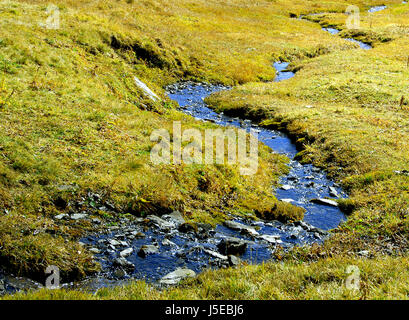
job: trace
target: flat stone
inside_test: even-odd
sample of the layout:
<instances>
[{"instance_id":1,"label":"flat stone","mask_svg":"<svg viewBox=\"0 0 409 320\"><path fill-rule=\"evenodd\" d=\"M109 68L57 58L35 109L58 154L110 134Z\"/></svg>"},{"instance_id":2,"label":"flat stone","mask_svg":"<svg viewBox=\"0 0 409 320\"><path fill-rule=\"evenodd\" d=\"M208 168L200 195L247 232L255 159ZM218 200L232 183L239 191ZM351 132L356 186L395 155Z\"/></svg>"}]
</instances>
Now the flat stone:
<instances>
[{"instance_id":1,"label":"flat stone","mask_svg":"<svg viewBox=\"0 0 409 320\"><path fill-rule=\"evenodd\" d=\"M91 253L98 254L101 252L98 248L90 248L89 250Z\"/></svg>"},{"instance_id":2,"label":"flat stone","mask_svg":"<svg viewBox=\"0 0 409 320\"><path fill-rule=\"evenodd\" d=\"M280 201L288 203L295 202L295 201L296 200L292 199L287 198L289 199L285 198L287 199L280 199Z\"/></svg>"},{"instance_id":3,"label":"flat stone","mask_svg":"<svg viewBox=\"0 0 409 320\"><path fill-rule=\"evenodd\" d=\"M223 223L224 225L225 226L233 230L237 230L241 232L243 232L252 236L256 236L260 234L252 227L234 221L228 220Z\"/></svg>"},{"instance_id":4,"label":"flat stone","mask_svg":"<svg viewBox=\"0 0 409 320\"><path fill-rule=\"evenodd\" d=\"M261 235L259 238L268 242L272 244L278 244L282 243L281 238L280 236L274 235Z\"/></svg>"},{"instance_id":5,"label":"flat stone","mask_svg":"<svg viewBox=\"0 0 409 320\"><path fill-rule=\"evenodd\" d=\"M336 201L323 198L320 198L316 199L312 199L309 201L315 203L319 204L331 206L338 207L338 203Z\"/></svg>"},{"instance_id":6,"label":"flat stone","mask_svg":"<svg viewBox=\"0 0 409 320\"><path fill-rule=\"evenodd\" d=\"M54 219L59 220L61 220L69 217L69 215L67 214L61 214L54 216Z\"/></svg>"},{"instance_id":7,"label":"flat stone","mask_svg":"<svg viewBox=\"0 0 409 320\"><path fill-rule=\"evenodd\" d=\"M181 280L191 277L195 277L196 273L192 270L184 268L179 268L174 271L166 275L160 280L160 284L165 285L174 285L178 284Z\"/></svg>"},{"instance_id":8,"label":"flat stone","mask_svg":"<svg viewBox=\"0 0 409 320\"><path fill-rule=\"evenodd\" d=\"M294 188L293 186L289 185L284 185L279 188L286 191L287 191Z\"/></svg>"},{"instance_id":9,"label":"flat stone","mask_svg":"<svg viewBox=\"0 0 409 320\"><path fill-rule=\"evenodd\" d=\"M329 187L329 193L331 197L339 198L339 195L337 191L334 187Z\"/></svg>"},{"instance_id":10,"label":"flat stone","mask_svg":"<svg viewBox=\"0 0 409 320\"><path fill-rule=\"evenodd\" d=\"M88 217L88 214L74 214L69 217L73 220L79 220L84 219Z\"/></svg>"},{"instance_id":11,"label":"flat stone","mask_svg":"<svg viewBox=\"0 0 409 320\"><path fill-rule=\"evenodd\" d=\"M228 259L229 258L225 255L223 255L215 251L207 249L203 249L203 253L204 252L208 254L213 257L218 259L227 261Z\"/></svg>"},{"instance_id":12,"label":"flat stone","mask_svg":"<svg viewBox=\"0 0 409 320\"><path fill-rule=\"evenodd\" d=\"M118 241L114 239L112 239L108 241L109 244L115 247L116 246L118 246L122 244Z\"/></svg>"},{"instance_id":13,"label":"flat stone","mask_svg":"<svg viewBox=\"0 0 409 320\"><path fill-rule=\"evenodd\" d=\"M128 248L126 249L121 251L120 254L121 257L126 257L132 254L133 250L133 248Z\"/></svg>"}]
</instances>

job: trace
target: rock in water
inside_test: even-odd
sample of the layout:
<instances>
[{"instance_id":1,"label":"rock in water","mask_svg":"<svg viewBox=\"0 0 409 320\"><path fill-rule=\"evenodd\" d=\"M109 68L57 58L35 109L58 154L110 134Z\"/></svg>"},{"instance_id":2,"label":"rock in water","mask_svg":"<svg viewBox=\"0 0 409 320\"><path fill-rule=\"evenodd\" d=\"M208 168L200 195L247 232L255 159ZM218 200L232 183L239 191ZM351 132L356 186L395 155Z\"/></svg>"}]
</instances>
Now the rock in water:
<instances>
[{"instance_id":1,"label":"rock in water","mask_svg":"<svg viewBox=\"0 0 409 320\"><path fill-rule=\"evenodd\" d=\"M163 230L168 230L174 227L174 224L170 222L164 220L157 216L151 215L150 215L146 217L149 221L149 223L154 225L160 229Z\"/></svg>"},{"instance_id":2,"label":"rock in water","mask_svg":"<svg viewBox=\"0 0 409 320\"><path fill-rule=\"evenodd\" d=\"M193 271L189 269L183 268L179 268L174 271L166 275L160 280L160 284L165 285L175 285L179 283L182 280L189 277L195 277L196 273Z\"/></svg>"},{"instance_id":3,"label":"rock in water","mask_svg":"<svg viewBox=\"0 0 409 320\"><path fill-rule=\"evenodd\" d=\"M331 197L339 198L339 195L337 191L334 187L329 187L329 193Z\"/></svg>"},{"instance_id":4,"label":"rock in water","mask_svg":"<svg viewBox=\"0 0 409 320\"><path fill-rule=\"evenodd\" d=\"M115 267L116 266L121 267L126 270L131 271L133 271L135 268L134 264L133 264L125 259L126 258L121 257L120 258L116 258L113 263Z\"/></svg>"},{"instance_id":5,"label":"rock in water","mask_svg":"<svg viewBox=\"0 0 409 320\"><path fill-rule=\"evenodd\" d=\"M138 253L138 256L144 258L148 255L151 254L157 253L158 252L158 248L156 246L152 245L143 245L140 249Z\"/></svg>"},{"instance_id":6,"label":"rock in water","mask_svg":"<svg viewBox=\"0 0 409 320\"><path fill-rule=\"evenodd\" d=\"M336 201L322 198L317 198L319 199L313 199L309 201L315 203L319 204L331 206L338 207L338 203Z\"/></svg>"},{"instance_id":7,"label":"rock in water","mask_svg":"<svg viewBox=\"0 0 409 320\"><path fill-rule=\"evenodd\" d=\"M244 241L240 239L229 237L222 240L221 241L218 245L219 252L225 255L240 255L244 254L247 248L247 242Z\"/></svg>"},{"instance_id":8,"label":"rock in water","mask_svg":"<svg viewBox=\"0 0 409 320\"><path fill-rule=\"evenodd\" d=\"M225 226L231 229L240 231L240 232L254 236L260 235L259 234L253 227L242 224L234 221L228 220L229 221L225 221L224 224Z\"/></svg>"},{"instance_id":9,"label":"rock in water","mask_svg":"<svg viewBox=\"0 0 409 320\"><path fill-rule=\"evenodd\" d=\"M120 256L122 257L126 257L132 254L133 250L133 248L128 248L120 252Z\"/></svg>"}]
</instances>

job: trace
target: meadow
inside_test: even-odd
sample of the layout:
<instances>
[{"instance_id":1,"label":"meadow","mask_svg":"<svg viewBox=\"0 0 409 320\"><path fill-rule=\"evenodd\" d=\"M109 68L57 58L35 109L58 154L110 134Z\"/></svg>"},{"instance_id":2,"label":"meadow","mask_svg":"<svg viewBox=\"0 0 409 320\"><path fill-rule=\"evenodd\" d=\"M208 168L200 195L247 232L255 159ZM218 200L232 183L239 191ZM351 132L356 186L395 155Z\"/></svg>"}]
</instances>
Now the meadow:
<instances>
[{"instance_id":1,"label":"meadow","mask_svg":"<svg viewBox=\"0 0 409 320\"><path fill-rule=\"evenodd\" d=\"M322 168L348 191L350 198L340 203L349 218L324 245L297 249L277 258L278 262L206 272L173 288L160 291L140 281L116 289L102 289L94 295L77 291L47 290L17 294L5 298L40 299L363 299L408 298L409 265L407 260L409 201L408 151L409 125L409 18L409 5L396 1L330 1L264 0L254 3L245 0L213 1L198 0L84 1L54 0L60 11L61 27L53 31L38 24L47 18L47 1L0 1L0 210L0 260L6 271L40 280L47 264L57 265L66 279L79 279L98 270L91 254L80 247L77 239L96 228L87 222L56 221L53 216L83 210L107 224L114 224L118 217L180 210L190 222L220 223L230 213L255 217L259 210L276 216L283 206L270 191L287 170L287 159L260 146L260 167L255 177L240 176L237 167L212 165L181 166L149 164L149 153L153 145L149 138L152 128L172 129L172 121L182 121L183 127L203 129L216 126L194 120L178 111L177 106L164 95L164 86L182 79L234 85L232 90L213 95L206 101L215 110L256 120L264 126L288 132L300 148L298 159ZM361 291L347 291L344 286L347 265L357 265L361 271ZM353 3L361 9L361 30L348 30L345 25L345 8ZM290 62L289 68L297 74L286 82L274 83L275 72L272 63L279 60ZM162 98L156 102L147 99L132 80L135 75ZM99 209L90 194L98 194L101 203L113 205L115 215ZM302 218L297 208L285 205L285 215L290 221ZM364 50L343 39L350 37L369 43L374 49ZM339 37L323 31L321 26L332 26L342 30ZM388 5L386 10L373 14L366 12L371 6ZM300 19L294 17L312 13L325 13Z\"/></svg>"}]
</instances>

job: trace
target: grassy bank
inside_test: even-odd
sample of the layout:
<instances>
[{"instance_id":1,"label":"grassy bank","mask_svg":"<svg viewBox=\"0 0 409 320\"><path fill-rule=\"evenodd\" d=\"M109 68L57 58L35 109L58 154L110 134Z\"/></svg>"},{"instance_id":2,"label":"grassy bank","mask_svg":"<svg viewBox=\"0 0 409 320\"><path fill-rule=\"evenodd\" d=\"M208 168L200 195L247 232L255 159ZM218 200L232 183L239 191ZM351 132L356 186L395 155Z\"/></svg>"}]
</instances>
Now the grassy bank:
<instances>
[{"instance_id":1,"label":"grassy bank","mask_svg":"<svg viewBox=\"0 0 409 320\"><path fill-rule=\"evenodd\" d=\"M277 202L269 189L285 171L285 159L261 148L259 172L252 179L240 176L237 168L221 166L152 166L149 159L151 129L160 128L172 129L172 121L180 120L186 128L207 128L213 125L196 122L176 111L173 104L163 96L163 86L180 79L188 79L241 85L228 92L217 94L207 100L218 111L257 119L265 126L287 131L302 149L297 158L322 167L350 193L350 199L341 204L351 217L324 246L300 249L282 258L283 262L203 273L179 287L160 292L138 282L127 287L99 291L96 296L75 292L43 290L26 296L19 294L14 298L190 298L194 299L347 298L407 298L408 265L406 256L409 206L408 147L409 108L408 103L408 7L397 1L336 1L316 3L312 1L262 1L255 4L242 0L226 2L186 1L148 1L143 2L121 1L55 1L61 12L61 30L47 30L36 23L45 19L46 1L0 2L1 90L0 121L0 204L5 213L0 218L2 263L15 272L37 276L50 264L57 264L67 277L79 277L96 269L91 256L73 244L92 224L54 221L53 217L60 213L82 211L111 223L121 214L132 213L136 215L178 209L193 221L218 222L227 212L252 215L262 202L271 213ZM360 33L345 30L343 13L348 4L358 4L362 10ZM281 83L268 83L275 75L271 64L277 60L289 61L297 76ZM343 285L347 265L356 265L361 269L362 291L350 292ZM320 24L341 28L343 37L353 36L372 44L374 49L367 51L356 49L356 45L321 30ZM152 102L132 83L135 74L161 96L161 102ZM371 5L388 4L390 8L375 15L364 13ZM315 12L333 12L311 18L319 23L289 17ZM98 208L108 203L114 207L108 213ZM100 194L98 206L89 193Z\"/></svg>"}]
</instances>

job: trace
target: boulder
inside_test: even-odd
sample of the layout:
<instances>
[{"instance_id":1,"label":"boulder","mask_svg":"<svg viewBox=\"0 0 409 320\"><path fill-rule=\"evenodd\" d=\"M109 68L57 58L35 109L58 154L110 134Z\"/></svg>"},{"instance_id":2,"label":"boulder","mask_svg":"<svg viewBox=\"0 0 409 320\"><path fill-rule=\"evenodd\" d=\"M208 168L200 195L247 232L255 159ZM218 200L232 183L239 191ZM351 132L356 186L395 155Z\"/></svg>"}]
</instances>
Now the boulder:
<instances>
[{"instance_id":1,"label":"boulder","mask_svg":"<svg viewBox=\"0 0 409 320\"><path fill-rule=\"evenodd\" d=\"M182 280L189 277L195 277L196 273L192 270L185 268L179 268L174 271L166 275L160 280L160 284L165 285L175 285L179 283Z\"/></svg>"},{"instance_id":2,"label":"boulder","mask_svg":"<svg viewBox=\"0 0 409 320\"><path fill-rule=\"evenodd\" d=\"M122 257L126 257L132 254L133 250L133 248L128 248L126 249L125 249L120 252L120 256Z\"/></svg>"},{"instance_id":3,"label":"boulder","mask_svg":"<svg viewBox=\"0 0 409 320\"><path fill-rule=\"evenodd\" d=\"M118 257L120 258L116 258L113 262L114 266L120 267L124 269L132 272L135 268L134 264L133 264L127 260L123 257Z\"/></svg>"},{"instance_id":4,"label":"boulder","mask_svg":"<svg viewBox=\"0 0 409 320\"><path fill-rule=\"evenodd\" d=\"M240 239L235 238L231 237L227 237L227 238L222 239L218 245L217 246L219 250L219 252L225 255L240 255L244 254L247 248L247 242Z\"/></svg>"},{"instance_id":5,"label":"boulder","mask_svg":"<svg viewBox=\"0 0 409 320\"><path fill-rule=\"evenodd\" d=\"M157 247L153 245L143 245L138 252L138 256L142 258L144 258L148 255L156 253L159 251Z\"/></svg>"},{"instance_id":6,"label":"boulder","mask_svg":"<svg viewBox=\"0 0 409 320\"><path fill-rule=\"evenodd\" d=\"M168 230L174 227L174 224L163 219L157 216L151 215L149 215L148 217L147 215L148 223L157 227L162 230Z\"/></svg>"}]
</instances>

